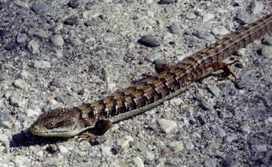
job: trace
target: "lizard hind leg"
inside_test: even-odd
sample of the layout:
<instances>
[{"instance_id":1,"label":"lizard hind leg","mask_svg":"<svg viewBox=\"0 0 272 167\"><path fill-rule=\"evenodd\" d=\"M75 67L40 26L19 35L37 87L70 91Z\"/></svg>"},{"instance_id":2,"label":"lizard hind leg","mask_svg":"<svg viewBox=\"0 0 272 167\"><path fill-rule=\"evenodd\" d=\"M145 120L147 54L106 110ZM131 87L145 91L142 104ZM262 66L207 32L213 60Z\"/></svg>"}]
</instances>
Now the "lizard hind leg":
<instances>
[{"instance_id":1,"label":"lizard hind leg","mask_svg":"<svg viewBox=\"0 0 272 167\"><path fill-rule=\"evenodd\" d=\"M214 63L212 66L214 70L214 71L223 70L223 74L222 72L221 75L219 79L219 80L223 80L228 78L230 75L233 76L234 80L232 80L234 83L236 88L241 89L242 89L245 87L239 83L236 76L231 70L229 67L229 66L234 64L240 61L238 60L236 60L230 63L220 62L218 62Z\"/></svg>"}]
</instances>

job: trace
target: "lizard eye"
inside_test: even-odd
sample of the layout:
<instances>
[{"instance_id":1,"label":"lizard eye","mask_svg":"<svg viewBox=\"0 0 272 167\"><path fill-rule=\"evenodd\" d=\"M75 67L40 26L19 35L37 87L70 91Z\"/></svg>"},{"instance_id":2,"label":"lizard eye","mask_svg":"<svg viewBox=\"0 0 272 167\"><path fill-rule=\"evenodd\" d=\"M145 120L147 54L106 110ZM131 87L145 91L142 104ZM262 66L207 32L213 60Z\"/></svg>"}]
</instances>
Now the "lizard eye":
<instances>
[{"instance_id":1,"label":"lizard eye","mask_svg":"<svg viewBox=\"0 0 272 167\"><path fill-rule=\"evenodd\" d=\"M48 123L46 126L48 129L53 129L54 128L56 124L53 122Z\"/></svg>"}]
</instances>

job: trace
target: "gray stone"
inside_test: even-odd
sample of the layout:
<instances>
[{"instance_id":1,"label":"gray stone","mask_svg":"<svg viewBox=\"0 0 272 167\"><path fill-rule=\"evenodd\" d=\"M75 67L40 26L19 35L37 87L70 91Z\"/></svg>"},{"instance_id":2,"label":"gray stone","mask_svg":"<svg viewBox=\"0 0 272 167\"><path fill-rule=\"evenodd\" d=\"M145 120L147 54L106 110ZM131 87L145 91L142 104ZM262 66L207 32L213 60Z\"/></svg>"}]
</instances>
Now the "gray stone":
<instances>
[{"instance_id":1,"label":"gray stone","mask_svg":"<svg viewBox=\"0 0 272 167\"><path fill-rule=\"evenodd\" d=\"M186 142L186 146L185 144L187 150L191 150L194 149L195 146L194 146L192 142Z\"/></svg>"},{"instance_id":2,"label":"gray stone","mask_svg":"<svg viewBox=\"0 0 272 167\"><path fill-rule=\"evenodd\" d=\"M29 35L32 35L43 38L48 38L48 34L42 29L38 28L31 28L28 32Z\"/></svg>"},{"instance_id":3,"label":"gray stone","mask_svg":"<svg viewBox=\"0 0 272 167\"><path fill-rule=\"evenodd\" d=\"M37 60L34 62L34 66L35 68L46 69L51 68L51 63L47 61L39 60L41 61Z\"/></svg>"},{"instance_id":4,"label":"gray stone","mask_svg":"<svg viewBox=\"0 0 272 167\"><path fill-rule=\"evenodd\" d=\"M51 87L52 86L55 86L59 88L64 88L66 85L67 87L67 85L69 82L67 78L63 78L59 77L60 78L55 78L51 81L53 82L50 82Z\"/></svg>"},{"instance_id":5,"label":"gray stone","mask_svg":"<svg viewBox=\"0 0 272 167\"><path fill-rule=\"evenodd\" d=\"M173 130L177 128L177 123L175 121L163 119L158 119L160 120L157 120L159 125L163 132L165 132L167 134L171 132Z\"/></svg>"},{"instance_id":6,"label":"gray stone","mask_svg":"<svg viewBox=\"0 0 272 167\"><path fill-rule=\"evenodd\" d=\"M210 13L206 13L208 14L204 14L203 17L203 22L207 22L211 20L215 17L215 15Z\"/></svg>"},{"instance_id":7,"label":"gray stone","mask_svg":"<svg viewBox=\"0 0 272 167\"><path fill-rule=\"evenodd\" d=\"M132 142L132 145L138 150L142 152L146 152L148 150L146 146L146 144L145 146L142 142L135 140L136 141Z\"/></svg>"},{"instance_id":8,"label":"gray stone","mask_svg":"<svg viewBox=\"0 0 272 167\"><path fill-rule=\"evenodd\" d=\"M4 112L0 112L0 127L11 128L11 117L9 116L10 115Z\"/></svg>"},{"instance_id":9,"label":"gray stone","mask_svg":"<svg viewBox=\"0 0 272 167\"><path fill-rule=\"evenodd\" d=\"M15 4L20 7L28 9L29 8L29 4L28 1L19 0L15 0L14 3ZM0 164L0 166L1 166L1 165Z\"/></svg>"},{"instance_id":10,"label":"gray stone","mask_svg":"<svg viewBox=\"0 0 272 167\"><path fill-rule=\"evenodd\" d=\"M143 45L149 47L156 47L160 46L160 44L155 36L151 35L145 35L141 37L138 42Z\"/></svg>"},{"instance_id":11,"label":"gray stone","mask_svg":"<svg viewBox=\"0 0 272 167\"><path fill-rule=\"evenodd\" d=\"M218 27L216 27L212 29L212 33L215 35L218 35L223 36L229 34L230 32L226 27L220 26Z\"/></svg>"},{"instance_id":12,"label":"gray stone","mask_svg":"<svg viewBox=\"0 0 272 167\"><path fill-rule=\"evenodd\" d=\"M218 137L222 138L226 136L226 132L224 131L225 130L220 127L216 126L215 128L214 126L214 131L217 137Z\"/></svg>"},{"instance_id":13,"label":"gray stone","mask_svg":"<svg viewBox=\"0 0 272 167\"><path fill-rule=\"evenodd\" d=\"M264 56L268 58L272 58L272 46L264 46L261 50L261 55Z\"/></svg>"},{"instance_id":14,"label":"gray stone","mask_svg":"<svg viewBox=\"0 0 272 167\"><path fill-rule=\"evenodd\" d=\"M229 143L233 141L238 139L237 135L233 134L231 134L229 135L225 138L225 140L228 144Z\"/></svg>"},{"instance_id":15,"label":"gray stone","mask_svg":"<svg viewBox=\"0 0 272 167\"><path fill-rule=\"evenodd\" d=\"M215 41L217 39L214 37L215 36L210 33L206 31L200 30L196 32L195 35L200 38L205 40L211 42Z\"/></svg>"},{"instance_id":16,"label":"gray stone","mask_svg":"<svg viewBox=\"0 0 272 167\"><path fill-rule=\"evenodd\" d=\"M69 151L67 148L62 145L58 145L58 149L59 149L61 153L68 153Z\"/></svg>"},{"instance_id":17,"label":"gray stone","mask_svg":"<svg viewBox=\"0 0 272 167\"><path fill-rule=\"evenodd\" d=\"M68 94L63 94L65 95L61 95L54 98L59 102L66 104L72 102L74 98L73 97L72 95Z\"/></svg>"},{"instance_id":18,"label":"gray stone","mask_svg":"<svg viewBox=\"0 0 272 167\"><path fill-rule=\"evenodd\" d=\"M87 20L85 23L86 26L92 26L96 25L96 22L93 20Z\"/></svg>"},{"instance_id":19,"label":"gray stone","mask_svg":"<svg viewBox=\"0 0 272 167\"><path fill-rule=\"evenodd\" d=\"M124 149L124 148L129 146L129 143L133 141L134 139L130 136L124 136L124 137L120 139L117 141L117 145L121 147L121 150Z\"/></svg>"},{"instance_id":20,"label":"gray stone","mask_svg":"<svg viewBox=\"0 0 272 167\"><path fill-rule=\"evenodd\" d=\"M40 2L35 4L32 6L32 10L33 9L35 13L39 14L44 13L48 11L48 6L44 3Z\"/></svg>"},{"instance_id":21,"label":"gray stone","mask_svg":"<svg viewBox=\"0 0 272 167\"><path fill-rule=\"evenodd\" d=\"M235 18L237 20L240 22L244 23L245 24L249 24L255 21L256 19L256 17L252 17L249 13L242 11L240 11Z\"/></svg>"},{"instance_id":22,"label":"gray stone","mask_svg":"<svg viewBox=\"0 0 272 167\"><path fill-rule=\"evenodd\" d=\"M142 159L138 156L136 158L135 156L132 160L136 167L144 167L145 166Z\"/></svg>"},{"instance_id":23,"label":"gray stone","mask_svg":"<svg viewBox=\"0 0 272 167\"><path fill-rule=\"evenodd\" d=\"M211 135L210 131L204 131L202 134L203 138L207 140L211 140L212 138L212 133Z\"/></svg>"},{"instance_id":24,"label":"gray stone","mask_svg":"<svg viewBox=\"0 0 272 167\"><path fill-rule=\"evenodd\" d=\"M9 98L11 106L12 105L16 107L21 107L25 106L26 102L27 103L26 99L23 98L23 97L16 93L12 94Z\"/></svg>"},{"instance_id":25,"label":"gray stone","mask_svg":"<svg viewBox=\"0 0 272 167\"><path fill-rule=\"evenodd\" d=\"M146 57L146 60L150 62L153 62L158 59L161 59L162 57L161 53L157 53L159 52L155 53L152 53Z\"/></svg>"},{"instance_id":26,"label":"gray stone","mask_svg":"<svg viewBox=\"0 0 272 167\"><path fill-rule=\"evenodd\" d=\"M174 34L178 34L181 33L182 28L181 27L179 23L174 23L170 25L169 30L170 32Z\"/></svg>"},{"instance_id":27,"label":"gray stone","mask_svg":"<svg viewBox=\"0 0 272 167\"><path fill-rule=\"evenodd\" d=\"M61 35L57 34L55 35L54 35L50 37L50 42L51 40L52 44L58 47L62 47L64 45L64 41Z\"/></svg>"},{"instance_id":28,"label":"gray stone","mask_svg":"<svg viewBox=\"0 0 272 167\"><path fill-rule=\"evenodd\" d=\"M17 79L16 81L15 79L14 86L15 86L23 90L27 90L26 91L29 89L30 85L23 80L21 79Z\"/></svg>"},{"instance_id":29,"label":"gray stone","mask_svg":"<svg viewBox=\"0 0 272 167\"><path fill-rule=\"evenodd\" d=\"M252 1L250 5L251 9L251 11L255 14L260 14L263 10L264 6L263 2L254 0L255 1Z\"/></svg>"},{"instance_id":30,"label":"gray stone","mask_svg":"<svg viewBox=\"0 0 272 167\"><path fill-rule=\"evenodd\" d=\"M204 164L205 167L216 167L217 165L216 160L214 159L209 159L205 161Z\"/></svg>"},{"instance_id":31,"label":"gray stone","mask_svg":"<svg viewBox=\"0 0 272 167\"><path fill-rule=\"evenodd\" d=\"M262 144L258 145L254 145L254 148L259 152L265 152L269 149L267 149L267 144Z\"/></svg>"},{"instance_id":32,"label":"gray stone","mask_svg":"<svg viewBox=\"0 0 272 167\"><path fill-rule=\"evenodd\" d=\"M168 145L170 148L176 152L179 152L183 150L184 148L183 143L179 141L172 141L174 142L170 142Z\"/></svg>"},{"instance_id":33,"label":"gray stone","mask_svg":"<svg viewBox=\"0 0 272 167\"><path fill-rule=\"evenodd\" d=\"M198 17L194 14L196 13L189 12L187 13L186 14L186 18L190 20L193 20L197 18Z\"/></svg>"},{"instance_id":34,"label":"gray stone","mask_svg":"<svg viewBox=\"0 0 272 167\"><path fill-rule=\"evenodd\" d=\"M251 131L251 129L249 125L247 124L245 124L241 126L240 129L241 131L247 133L248 135Z\"/></svg>"},{"instance_id":35,"label":"gray stone","mask_svg":"<svg viewBox=\"0 0 272 167\"><path fill-rule=\"evenodd\" d=\"M264 43L270 45L272 45L272 36L265 36L263 40Z\"/></svg>"},{"instance_id":36,"label":"gray stone","mask_svg":"<svg viewBox=\"0 0 272 167\"><path fill-rule=\"evenodd\" d=\"M27 47L30 52L35 55L40 54L40 52L39 47L40 47L38 42L34 40L30 40L32 41L29 41Z\"/></svg>"},{"instance_id":37,"label":"gray stone","mask_svg":"<svg viewBox=\"0 0 272 167\"><path fill-rule=\"evenodd\" d=\"M27 39L27 35L23 33L19 33L16 38L16 41L19 43L25 43Z\"/></svg>"},{"instance_id":38,"label":"gray stone","mask_svg":"<svg viewBox=\"0 0 272 167\"><path fill-rule=\"evenodd\" d=\"M209 85L208 88L210 92L214 95L216 96L214 97L218 97L220 94L220 90L217 86L213 85Z\"/></svg>"}]
</instances>

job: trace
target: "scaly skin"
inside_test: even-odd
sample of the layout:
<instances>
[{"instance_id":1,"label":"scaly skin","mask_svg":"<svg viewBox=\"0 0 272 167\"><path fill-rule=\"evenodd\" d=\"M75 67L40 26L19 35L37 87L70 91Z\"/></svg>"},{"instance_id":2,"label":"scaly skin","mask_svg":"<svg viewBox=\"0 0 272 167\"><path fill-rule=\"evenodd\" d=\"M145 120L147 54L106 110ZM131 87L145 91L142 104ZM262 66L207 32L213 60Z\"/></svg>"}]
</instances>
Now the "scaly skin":
<instances>
[{"instance_id":1,"label":"scaly skin","mask_svg":"<svg viewBox=\"0 0 272 167\"><path fill-rule=\"evenodd\" d=\"M244 47L256 39L259 38L272 29L272 14L271 14L247 26L236 31L216 42L209 47L198 52L186 58L182 61L175 65L171 66L158 74L148 78L125 89L118 91L111 95L94 102L71 108L63 108L57 109L41 114L35 123L30 127L30 131L35 135L53 137L71 137L79 134L89 129L97 128L106 131L110 124L129 118L144 112L181 93L189 84L202 78L215 71L223 69L227 74L233 74L229 71L227 64L220 62L231 55L240 48Z\"/></svg>"}]
</instances>

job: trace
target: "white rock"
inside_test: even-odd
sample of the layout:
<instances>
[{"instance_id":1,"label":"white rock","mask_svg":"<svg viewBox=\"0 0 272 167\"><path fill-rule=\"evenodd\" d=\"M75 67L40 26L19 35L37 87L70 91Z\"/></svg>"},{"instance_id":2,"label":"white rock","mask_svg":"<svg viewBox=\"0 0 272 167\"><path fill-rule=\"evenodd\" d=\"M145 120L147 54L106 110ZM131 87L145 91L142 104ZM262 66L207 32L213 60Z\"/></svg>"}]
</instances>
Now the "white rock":
<instances>
[{"instance_id":1,"label":"white rock","mask_svg":"<svg viewBox=\"0 0 272 167\"><path fill-rule=\"evenodd\" d=\"M203 18L203 22L207 22L211 20L215 17L215 15L210 13L208 13L204 15Z\"/></svg>"},{"instance_id":2,"label":"white rock","mask_svg":"<svg viewBox=\"0 0 272 167\"><path fill-rule=\"evenodd\" d=\"M177 123L175 121L163 119L158 119L160 120L157 120L160 126L160 127L164 133L165 132L167 134L169 133L177 127Z\"/></svg>"},{"instance_id":3,"label":"white rock","mask_svg":"<svg viewBox=\"0 0 272 167\"><path fill-rule=\"evenodd\" d=\"M132 160L136 167L144 167L144 164L142 159L138 156L136 158L135 156Z\"/></svg>"},{"instance_id":4,"label":"white rock","mask_svg":"<svg viewBox=\"0 0 272 167\"><path fill-rule=\"evenodd\" d=\"M122 138L117 141L117 145L121 146L122 150L125 146L126 147L130 144L128 143L134 140L131 136L126 136Z\"/></svg>"},{"instance_id":5,"label":"white rock","mask_svg":"<svg viewBox=\"0 0 272 167\"><path fill-rule=\"evenodd\" d=\"M112 148L108 146L105 146L101 147L101 148L103 156L107 156L112 155L111 149Z\"/></svg>"},{"instance_id":6,"label":"white rock","mask_svg":"<svg viewBox=\"0 0 272 167\"><path fill-rule=\"evenodd\" d=\"M269 57L267 58L272 58L272 46L264 46L261 50L261 51L262 56Z\"/></svg>"},{"instance_id":7,"label":"white rock","mask_svg":"<svg viewBox=\"0 0 272 167\"><path fill-rule=\"evenodd\" d=\"M223 26L218 26L220 27L216 27L212 29L212 33L215 35L218 35L223 36L229 34L230 32L227 28Z\"/></svg>"},{"instance_id":8,"label":"white rock","mask_svg":"<svg viewBox=\"0 0 272 167\"><path fill-rule=\"evenodd\" d=\"M25 81L21 79L17 79L16 81L15 79L14 85L19 88L23 90L28 90L30 86L29 85L29 84L25 82Z\"/></svg>"},{"instance_id":9,"label":"white rock","mask_svg":"<svg viewBox=\"0 0 272 167\"><path fill-rule=\"evenodd\" d=\"M50 40L52 43L54 45L58 47L60 47L64 45L64 41L61 35L57 34L52 36L51 36Z\"/></svg>"},{"instance_id":10,"label":"white rock","mask_svg":"<svg viewBox=\"0 0 272 167\"><path fill-rule=\"evenodd\" d=\"M0 142L4 144L6 148L9 148L9 141L7 136L3 134L0 134Z\"/></svg>"},{"instance_id":11,"label":"white rock","mask_svg":"<svg viewBox=\"0 0 272 167\"><path fill-rule=\"evenodd\" d=\"M155 156L152 152L146 152L146 158L149 160L154 160Z\"/></svg>"},{"instance_id":12,"label":"white rock","mask_svg":"<svg viewBox=\"0 0 272 167\"><path fill-rule=\"evenodd\" d=\"M30 42L29 40L27 47L30 52L35 55L40 53L39 47L40 47L37 41L33 40L31 40Z\"/></svg>"},{"instance_id":13,"label":"white rock","mask_svg":"<svg viewBox=\"0 0 272 167\"><path fill-rule=\"evenodd\" d=\"M176 152L179 152L183 150L184 148L183 143L179 141L172 141L174 142L170 142L168 145L170 148Z\"/></svg>"},{"instance_id":14,"label":"white rock","mask_svg":"<svg viewBox=\"0 0 272 167\"><path fill-rule=\"evenodd\" d=\"M34 67L36 68L45 69L51 68L51 63L50 62L41 60L41 61L36 60L34 63Z\"/></svg>"},{"instance_id":15,"label":"white rock","mask_svg":"<svg viewBox=\"0 0 272 167\"><path fill-rule=\"evenodd\" d=\"M183 100L180 98L174 98L170 100L170 103L176 106L178 106L182 104L183 104Z\"/></svg>"},{"instance_id":16,"label":"white rock","mask_svg":"<svg viewBox=\"0 0 272 167\"><path fill-rule=\"evenodd\" d=\"M61 153L68 153L69 151L67 148L61 145L58 145L58 147Z\"/></svg>"}]
</instances>

